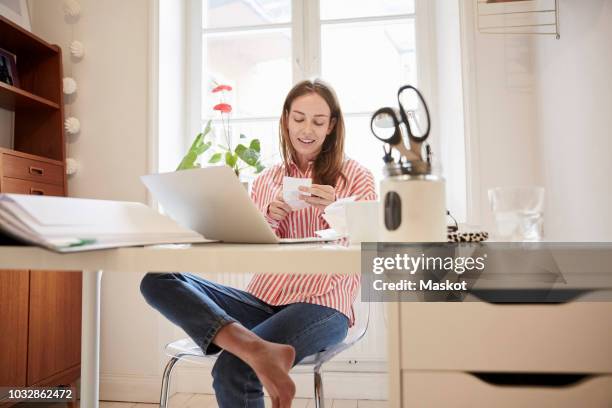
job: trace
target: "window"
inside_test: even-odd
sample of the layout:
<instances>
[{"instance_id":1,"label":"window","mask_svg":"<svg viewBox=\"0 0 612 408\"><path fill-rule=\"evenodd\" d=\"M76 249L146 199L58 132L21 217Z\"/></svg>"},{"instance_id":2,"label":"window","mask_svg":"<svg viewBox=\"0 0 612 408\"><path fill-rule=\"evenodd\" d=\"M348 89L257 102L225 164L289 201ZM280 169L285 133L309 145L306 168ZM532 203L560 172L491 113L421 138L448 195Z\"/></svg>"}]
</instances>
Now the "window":
<instances>
[{"instance_id":1,"label":"window","mask_svg":"<svg viewBox=\"0 0 612 408\"><path fill-rule=\"evenodd\" d=\"M303 79L321 77L331 83L337 91L346 121L346 153L372 170L378 181L382 176L382 145L371 135L369 123L372 112L382 106L396 106L396 92L399 86L408 83L416 86L425 94L432 116L432 131L429 142L433 145L434 159L447 181L447 205L460 222L467 221L468 207L480 199L467 199L468 183L467 168L474 164L467 159L463 99L463 71L459 3L440 4L426 0L190 0L186 3L168 1L162 25L168 25L173 16L183 16L184 23L177 17L170 35L162 35L164 47L160 75L165 72L159 88L165 117L160 122L160 161L162 169L172 169L180 159L179 154L189 146L195 134L212 118L217 142L224 141L220 115L211 108L219 102L219 95L210 93L216 83L230 84L233 88L229 101L233 108L231 123L232 145L236 144L241 134L261 140L262 160L268 165L280 161L278 146L278 121L284 97L293 84ZM188 35L183 44L179 30L186 22ZM188 4L187 12L181 12L179 4ZM183 121L177 113L188 110ZM187 135L177 142L176 133ZM182 100L180 89L185 88Z\"/></svg>"},{"instance_id":2,"label":"window","mask_svg":"<svg viewBox=\"0 0 612 408\"><path fill-rule=\"evenodd\" d=\"M279 161L278 146L278 121L284 97L294 83L306 78L322 77L333 85L337 92L345 116L347 132L346 147L347 154L368 167L379 179L382 166L382 145L370 134L369 123L371 112L382 106L394 106L397 88L404 83L416 84L417 78L415 43L415 3L409 0L202 0L202 125L212 118L217 129L221 129L219 118L212 109L219 99L209 92L217 82L233 86L230 102L234 109L232 116L232 134L235 141L241 133L262 141L262 154L267 164Z\"/></svg>"},{"instance_id":3,"label":"window","mask_svg":"<svg viewBox=\"0 0 612 408\"><path fill-rule=\"evenodd\" d=\"M233 86L229 102L233 108L231 123L231 133L234 143L240 134L261 140L262 161L267 164L278 161L278 117L286 92L292 87L292 0L204 0L202 9L203 13L202 65L203 89L202 118L203 125L212 117L215 126L217 141L221 136L222 128L218 113L213 111L213 106L219 102L218 96L209 92L216 84L227 84Z\"/></svg>"},{"instance_id":4,"label":"window","mask_svg":"<svg viewBox=\"0 0 612 408\"><path fill-rule=\"evenodd\" d=\"M345 116L346 126L346 153L370 169L378 180L381 176L383 150L382 144L373 137L370 131L370 120L372 112L383 106L396 106L396 93L399 86L409 83L417 85L417 71L415 47L415 26L414 1L328 0L321 0L319 25L321 40L321 75L335 87Z\"/></svg>"}]
</instances>

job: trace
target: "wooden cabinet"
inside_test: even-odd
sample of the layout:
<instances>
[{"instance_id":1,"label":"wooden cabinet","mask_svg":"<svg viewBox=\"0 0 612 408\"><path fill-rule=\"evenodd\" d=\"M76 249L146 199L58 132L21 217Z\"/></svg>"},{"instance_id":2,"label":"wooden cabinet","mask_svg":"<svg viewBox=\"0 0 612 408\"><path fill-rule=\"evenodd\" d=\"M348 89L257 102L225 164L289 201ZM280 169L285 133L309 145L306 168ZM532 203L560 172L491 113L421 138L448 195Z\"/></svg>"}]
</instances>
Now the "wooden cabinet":
<instances>
[{"instance_id":1,"label":"wooden cabinet","mask_svg":"<svg viewBox=\"0 0 612 408\"><path fill-rule=\"evenodd\" d=\"M0 272L0 334L0 379L0 385L9 385L26 386L27 362L28 328L29 298L29 273L23 271L5 270Z\"/></svg>"},{"instance_id":2,"label":"wooden cabinet","mask_svg":"<svg viewBox=\"0 0 612 408\"><path fill-rule=\"evenodd\" d=\"M63 384L74 382L80 376L81 283L81 272L2 270L0 274L0 358L0 386L21 386Z\"/></svg>"},{"instance_id":3,"label":"wooden cabinet","mask_svg":"<svg viewBox=\"0 0 612 408\"><path fill-rule=\"evenodd\" d=\"M8 151L2 154L2 173L3 177L21 179L62 186L64 181L63 172L63 167L62 162L45 159L30 155Z\"/></svg>"},{"instance_id":4,"label":"wooden cabinet","mask_svg":"<svg viewBox=\"0 0 612 408\"><path fill-rule=\"evenodd\" d=\"M0 192L8 193L65 196L64 171L64 166L63 162L12 150L6 149L0 147Z\"/></svg>"},{"instance_id":5,"label":"wooden cabinet","mask_svg":"<svg viewBox=\"0 0 612 408\"><path fill-rule=\"evenodd\" d=\"M37 384L49 382L70 383L80 376L81 294L81 272L51 271L30 271L29 298L30 309L29 318L27 384Z\"/></svg>"},{"instance_id":6,"label":"wooden cabinet","mask_svg":"<svg viewBox=\"0 0 612 408\"><path fill-rule=\"evenodd\" d=\"M0 16L0 48L15 55L19 87L0 82L0 107L14 112L14 146L0 146L0 193L32 194L62 196L68 195L65 171L65 139L63 125L64 114L62 86L62 53L59 47L48 43ZM81 287L82 272L50 271L27 271L1 270L0 275L0 386L48 386L75 383L80 375Z\"/></svg>"}]
</instances>

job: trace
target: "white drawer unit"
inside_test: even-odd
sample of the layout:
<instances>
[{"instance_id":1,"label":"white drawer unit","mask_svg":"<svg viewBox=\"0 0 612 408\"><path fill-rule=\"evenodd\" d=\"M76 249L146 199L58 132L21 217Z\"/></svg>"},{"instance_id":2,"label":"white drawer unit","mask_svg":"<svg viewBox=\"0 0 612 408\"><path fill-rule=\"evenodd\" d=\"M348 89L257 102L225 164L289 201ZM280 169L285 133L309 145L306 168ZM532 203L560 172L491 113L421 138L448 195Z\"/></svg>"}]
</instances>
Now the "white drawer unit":
<instances>
[{"instance_id":1,"label":"white drawer unit","mask_svg":"<svg viewBox=\"0 0 612 408\"><path fill-rule=\"evenodd\" d=\"M603 408L612 406L612 375L597 375L584 377L566 384L553 384L544 376L525 375L525 384L520 383L521 379L508 374L510 382L517 380L516 384L501 384L485 380L473 374L462 372L420 371L404 371L402 375L402 407L455 408L506 408L526 407L549 408L573 408L578 407ZM559 379L555 379L551 382L563 381L563 375ZM498 375L497 380L504 380L503 375Z\"/></svg>"},{"instance_id":2,"label":"white drawer unit","mask_svg":"<svg viewBox=\"0 0 612 408\"><path fill-rule=\"evenodd\" d=\"M574 302L562 304L492 304L480 302L450 303L404 303L387 303L389 315L389 355L398 357L389 361L390 407L481 406L612 406L612 302ZM502 385L488 382L469 373L489 373L496 378L510 377L522 374L527 378L538 379L554 376L587 375L582 381L564 386L532 385Z\"/></svg>"},{"instance_id":3,"label":"white drawer unit","mask_svg":"<svg viewBox=\"0 0 612 408\"><path fill-rule=\"evenodd\" d=\"M400 312L401 336L403 347L401 351L401 368L408 369L477 371L581 372L596 373L612 373L612 302L575 302L562 304L492 304L478 302L461 303L402 303Z\"/></svg>"}]
</instances>

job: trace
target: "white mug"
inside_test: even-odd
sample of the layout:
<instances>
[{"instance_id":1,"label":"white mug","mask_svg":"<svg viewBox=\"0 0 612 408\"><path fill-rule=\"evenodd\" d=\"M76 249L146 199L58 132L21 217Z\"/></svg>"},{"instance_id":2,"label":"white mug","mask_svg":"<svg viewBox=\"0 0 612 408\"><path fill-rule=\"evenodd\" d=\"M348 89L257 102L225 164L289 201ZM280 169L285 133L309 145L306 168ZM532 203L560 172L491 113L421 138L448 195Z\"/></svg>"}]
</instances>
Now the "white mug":
<instances>
[{"instance_id":1,"label":"white mug","mask_svg":"<svg viewBox=\"0 0 612 408\"><path fill-rule=\"evenodd\" d=\"M378 240L379 212L379 201L354 201L346 204L345 208L346 214L346 222L350 243L354 244L364 242L375 242Z\"/></svg>"}]
</instances>

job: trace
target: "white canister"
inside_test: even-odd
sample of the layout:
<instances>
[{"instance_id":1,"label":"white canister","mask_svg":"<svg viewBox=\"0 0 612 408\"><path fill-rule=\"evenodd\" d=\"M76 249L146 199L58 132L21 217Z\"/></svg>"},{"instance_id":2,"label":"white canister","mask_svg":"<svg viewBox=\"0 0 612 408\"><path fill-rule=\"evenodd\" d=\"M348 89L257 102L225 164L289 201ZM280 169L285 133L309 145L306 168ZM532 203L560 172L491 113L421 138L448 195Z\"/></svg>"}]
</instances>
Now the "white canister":
<instances>
[{"instance_id":1,"label":"white canister","mask_svg":"<svg viewBox=\"0 0 612 408\"><path fill-rule=\"evenodd\" d=\"M436 175L427 174L421 175L410 175L406 174L384 178L381 182L381 195L379 241L384 242L446 242L447 238L445 188L445 182L443 178Z\"/></svg>"}]
</instances>

